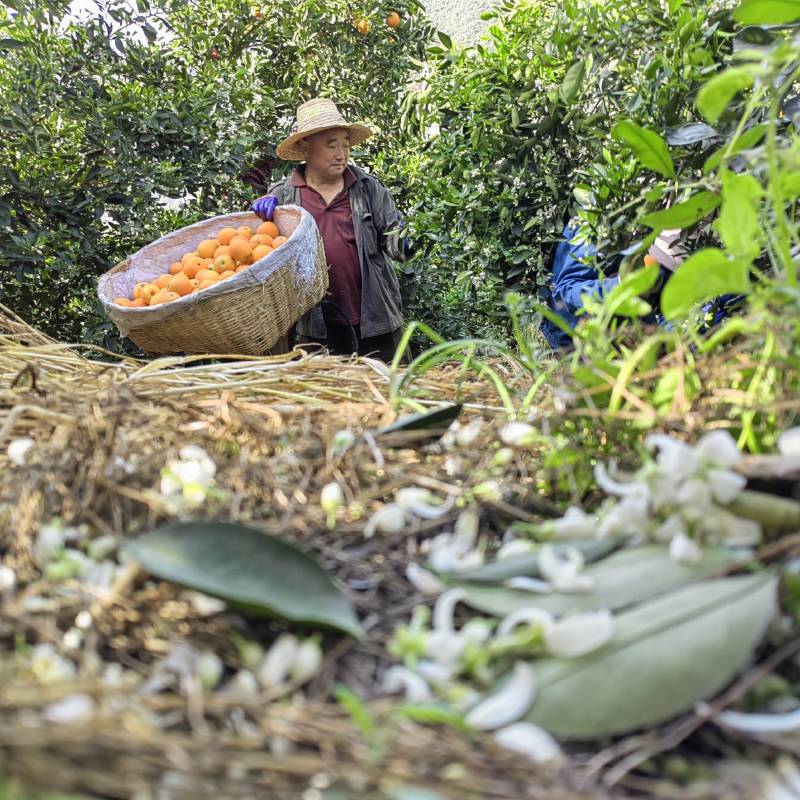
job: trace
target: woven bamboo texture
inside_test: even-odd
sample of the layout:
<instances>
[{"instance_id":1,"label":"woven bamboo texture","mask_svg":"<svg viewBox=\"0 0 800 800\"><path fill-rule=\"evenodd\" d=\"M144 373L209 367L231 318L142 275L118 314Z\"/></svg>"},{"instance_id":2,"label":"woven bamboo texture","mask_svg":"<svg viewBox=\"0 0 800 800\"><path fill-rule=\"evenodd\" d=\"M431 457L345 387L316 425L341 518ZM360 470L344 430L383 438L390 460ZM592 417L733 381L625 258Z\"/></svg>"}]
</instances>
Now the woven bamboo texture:
<instances>
[{"instance_id":1,"label":"woven bamboo texture","mask_svg":"<svg viewBox=\"0 0 800 800\"><path fill-rule=\"evenodd\" d=\"M291 206L276 212L275 221L282 235L289 237L289 241L257 264L220 284L172 303L153 308L127 309L111 303L113 296L129 295L137 282L151 280L168 269L169 264L223 227L260 223L254 215L233 214L217 217L177 231L148 246L112 269L100 279L99 293L106 311L121 331L146 353L164 353L265 355L278 345L298 319L323 299L328 287L327 265L322 240L309 214ZM313 259L313 270L305 269L302 277L299 261Z\"/></svg>"}]
</instances>

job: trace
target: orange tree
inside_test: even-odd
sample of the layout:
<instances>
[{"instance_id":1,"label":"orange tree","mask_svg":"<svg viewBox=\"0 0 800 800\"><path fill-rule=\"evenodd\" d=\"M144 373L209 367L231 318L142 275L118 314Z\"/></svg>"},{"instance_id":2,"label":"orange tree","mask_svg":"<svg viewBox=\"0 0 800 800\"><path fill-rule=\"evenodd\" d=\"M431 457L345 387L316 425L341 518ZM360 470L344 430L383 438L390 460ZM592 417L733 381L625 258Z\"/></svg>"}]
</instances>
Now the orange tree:
<instances>
[{"instance_id":1,"label":"orange tree","mask_svg":"<svg viewBox=\"0 0 800 800\"><path fill-rule=\"evenodd\" d=\"M0 10L0 261L0 301L46 331L64 339L86 338L118 348L112 327L101 316L94 291L96 277L143 244L203 216L240 209L283 167L274 161L274 146L289 132L295 105L316 94L335 97L345 112L376 127L379 133L362 156L368 164L374 151L394 147L401 94L432 33L416 0L323 0L271 0L270 4L236 0L98 0L96 9L71 17L66 0L7 0ZM400 26L386 24L393 10L400 16Z\"/></svg>"},{"instance_id":2,"label":"orange tree","mask_svg":"<svg viewBox=\"0 0 800 800\"><path fill-rule=\"evenodd\" d=\"M642 178L635 161L610 134L615 123L623 119L666 133L693 119L693 92L716 68L729 43L731 22L723 4L713 0L607 0L601 4L572 0L506 0L488 17L492 20L487 42L465 51L445 37L429 51L425 80L407 96L401 121L409 135L409 150L382 170L396 172L406 188L418 261L421 303L412 312L450 339L465 335L504 336L507 328L502 299L509 288L533 295L547 282L554 244L570 215L580 214L595 240L607 250L625 246L637 214L634 206L612 220L609 212L638 198Z\"/></svg>"}]
</instances>

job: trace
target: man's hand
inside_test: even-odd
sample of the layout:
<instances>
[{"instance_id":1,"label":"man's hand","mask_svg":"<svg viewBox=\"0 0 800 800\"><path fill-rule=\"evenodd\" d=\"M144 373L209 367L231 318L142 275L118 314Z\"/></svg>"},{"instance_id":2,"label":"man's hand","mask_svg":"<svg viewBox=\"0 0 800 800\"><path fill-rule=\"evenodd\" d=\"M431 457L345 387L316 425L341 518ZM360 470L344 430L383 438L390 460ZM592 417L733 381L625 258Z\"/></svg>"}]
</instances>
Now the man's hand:
<instances>
[{"instance_id":1,"label":"man's hand","mask_svg":"<svg viewBox=\"0 0 800 800\"><path fill-rule=\"evenodd\" d=\"M251 206L252 211L261 219L271 221L275 210L278 205L278 198L273 195L264 195L253 202Z\"/></svg>"}]
</instances>

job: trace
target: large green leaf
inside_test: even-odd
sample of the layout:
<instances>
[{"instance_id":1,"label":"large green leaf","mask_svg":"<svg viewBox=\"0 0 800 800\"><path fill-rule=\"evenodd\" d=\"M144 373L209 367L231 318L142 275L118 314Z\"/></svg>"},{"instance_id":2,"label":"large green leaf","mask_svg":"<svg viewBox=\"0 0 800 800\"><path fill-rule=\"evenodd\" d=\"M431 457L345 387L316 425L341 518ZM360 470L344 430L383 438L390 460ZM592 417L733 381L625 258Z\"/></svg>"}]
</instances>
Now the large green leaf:
<instances>
[{"instance_id":1,"label":"large green leaf","mask_svg":"<svg viewBox=\"0 0 800 800\"><path fill-rule=\"evenodd\" d=\"M364 633L349 601L320 566L311 558L286 542L255 529L229 523L197 521L164 526L129 542L126 547L145 570L160 578L221 598L246 611L260 616L281 617L294 622L330 626L360 638Z\"/></svg>"},{"instance_id":2,"label":"large green leaf","mask_svg":"<svg viewBox=\"0 0 800 800\"><path fill-rule=\"evenodd\" d=\"M701 191L687 200L671 207L645 215L639 220L642 224L659 231L669 229L689 227L705 217L719 205L720 199L718 195L709 191Z\"/></svg>"},{"instance_id":3,"label":"large green leaf","mask_svg":"<svg viewBox=\"0 0 800 800\"><path fill-rule=\"evenodd\" d=\"M667 546L649 545L642 547L622 550L585 569L584 573L594 579L594 591L584 594L555 593L543 595L517 589L461 584L466 591L465 603L479 611L501 617L521 608L532 607L542 608L557 616L605 608L612 610L623 608L710 576L733 562L734 558L728 550L704 548L701 561L697 564L678 564L670 559Z\"/></svg>"},{"instance_id":4,"label":"large green leaf","mask_svg":"<svg viewBox=\"0 0 800 800\"><path fill-rule=\"evenodd\" d=\"M745 294L749 292L750 286L748 262L729 258L724 252L715 248L706 248L690 256L667 282L661 297L661 309L667 320L686 316L696 305L728 293L735 294Z\"/></svg>"},{"instance_id":5,"label":"large green leaf","mask_svg":"<svg viewBox=\"0 0 800 800\"><path fill-rule=\"evenodd\" d=\"M669 720L722 690L747 664L774 614L777 582L769 573L707 581L681 589L615 617L615 635L607 646L577 660L549 659L535 662L539 690L528 719L562 738L587 739L622 734Z\"/></svg>"},{"instance_id":6,"label":"large green leaf","mask_svg":"<svg viewBox=\"0 0 800 800\"><path fill-rule=\"evenodd\" d=\"M572 64L567 71L559 91L560 99L567 105L571 105L579 93L584 77L587 63L584 58Z\"/></svg>"},{"instance_id":7,"label":"large green leaf","mask_svg":"<svg viewBox=\"0 0 800 800\"><path fill-rule=\"evenodd\" d=\"M725 170L722 176L722 205L716 227L722 241L726 248L735 258L751 262L759 253L762 233L759 217L759 207L763 191L757 180L752 175L735 173Z\"/></svg>"},{"instance_id":8,"label":"large green leaf","mask_svg":"<svg viewBox=\"0 0 800 800\"><path fill-rule=\"evenodd\" d=\"M666 177L673 177L675 173L674 165L670 156L667 144L661 136L655 132L644 128L628 120L623 120L615 125L611 132L613 136L622 140L631 148L640 162L646 167Z\"/></svg>"},{"instance_id":9,"label":"large green leaf","mask_svg":"<svg viewBox=\"0 0 800 800\"><path fill-rule=\"evenodd\" d=\"M733 13L735 20L741 24L746 25L777 24L786 24L794 22L800 19L800 0L744 0Z\"/></svg>"},{"instance_id":10,"label":"large green leaf","mask_svg":"<svg viewBox=\"0 0 800 800\"><path fill-rule=\"evenodd\" d=\"M697 106L699 111L710 122L716 121L737 93L753 85L754 75L752 68L748 66L730 68L717 75L700 88L697 98Z\"/></svg>"},{"instance_id":11,"label":"large green leaf","mask_svg":"<svg viewBox=\"0 0 800 800\"><path fill-rule=\"evenodd\" d=\"M538 566L539 552L532 552L521 556L511 557L459 572L457 580L473 583L498 583L510 578L522 576L539 577L540 573ZM569 547L574 547L580 551L588 563L594 562L610 554L621 545L620 540L591 540L570 542L569 544L555 544L554 549L557 554L563 554Z\"/></svg>"},{"instance_id":12,"label":"large green leaf","mask_svg":"<svg viewBox=\"0 0 800 800\"><path fill-rule=\"evenodd\" d=\"M703 167L704 174L707 174L719 167L723 159L734 155L742 151L755 146L763 139L770 127L771 123L762 123L751 128L745 131L731 143L727 143L725 146L720 148L707 159Z\"/></svg>"}]
</instances>

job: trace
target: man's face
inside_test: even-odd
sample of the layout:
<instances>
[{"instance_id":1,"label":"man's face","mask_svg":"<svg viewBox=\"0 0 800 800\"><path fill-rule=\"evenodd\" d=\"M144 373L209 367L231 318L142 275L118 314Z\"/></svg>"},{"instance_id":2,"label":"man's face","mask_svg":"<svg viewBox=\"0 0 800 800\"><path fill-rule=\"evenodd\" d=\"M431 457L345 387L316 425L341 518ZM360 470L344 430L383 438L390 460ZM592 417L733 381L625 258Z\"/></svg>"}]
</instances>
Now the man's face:
<instances>
[{"instance_id":1,"label":"man's face","mask_svg":"<svg viewBox=\"0 0 800 800\"><path fill-rule=\"evenodd\" d=\"M314 172L332 178L340 177L347 167L350 153L350 135L347 128L339 128L325 131L315 134L304 139L304 147L306 155L306 165Z\"/></svg>"}]
</instances>

